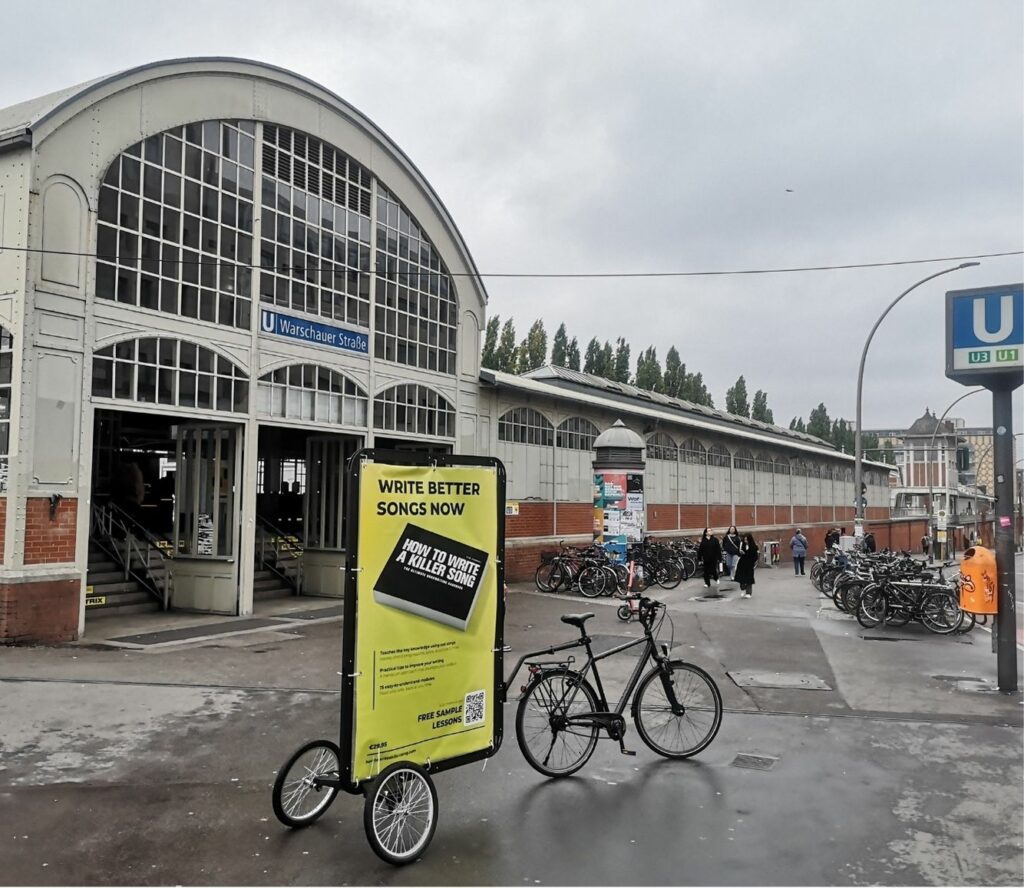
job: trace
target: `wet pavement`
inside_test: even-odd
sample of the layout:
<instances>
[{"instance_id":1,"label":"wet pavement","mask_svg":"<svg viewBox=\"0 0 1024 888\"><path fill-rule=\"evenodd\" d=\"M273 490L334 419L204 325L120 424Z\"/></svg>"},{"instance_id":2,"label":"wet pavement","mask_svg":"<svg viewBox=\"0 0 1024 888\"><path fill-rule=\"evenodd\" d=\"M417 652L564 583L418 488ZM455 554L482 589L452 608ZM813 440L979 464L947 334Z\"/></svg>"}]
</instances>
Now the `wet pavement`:
<instances>
[{"instance_id":1,"label":"wet pavement","mask_svg":"<svg viewBox=\"0 0 1024 888\"><path fill-rule=\"evenodd\" d=\"M681 655L708 669L720 685L727 710L717 740L696 759L678 763L659 759L630 730L625 741L637 757L620 756L617 745L606 740L578 776L551 782L527 766L514 737L515 699L504 708L506 733L500 753L488 761L436 775L440 825L421 861L399 870L378 861L364 839L361 796L340 795L319 823L294 833L278 824L270 808L270 790L277 768L295 747L315 737L337 738L341 623L332 602L301 599L255 617L273 622L233 634L216 620L181 615L96 621L83 642L58 648L0 649L0 884L178 884L595 885L1020 884L1022 880L1022 696L993 693L995 661L987 634L936 637L917 627L865 630L818 597L807 581L780 570L759 572L754 597L696 601L703 589L693 580L659 596L671 606L662 636ZM521 592L509 596L507 663L527 650L570 638L575 630L557 621L561 613L595 611L587 628L605 644L639 635L638 625L619 622L612 602ZM603 662L610 697L616 697L634 662L626 655ZM156 644L144 636L169 632Z\"/></svg>"}]
</instances>

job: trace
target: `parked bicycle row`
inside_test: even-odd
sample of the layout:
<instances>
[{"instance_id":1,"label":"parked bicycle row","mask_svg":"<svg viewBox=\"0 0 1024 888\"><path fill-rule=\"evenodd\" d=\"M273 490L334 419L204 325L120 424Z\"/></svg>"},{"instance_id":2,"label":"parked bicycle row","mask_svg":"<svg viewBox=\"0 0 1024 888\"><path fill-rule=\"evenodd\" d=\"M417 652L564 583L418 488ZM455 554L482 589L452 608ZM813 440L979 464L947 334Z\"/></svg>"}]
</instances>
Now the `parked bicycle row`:
<instances>
[{"instance_id":1,"label":"parked bicycle row","mask_svg":"<svg viewBox=\"0 0 1024 888\"><path fill-rule=\"evenodd\" d=\"M671 590L693 575L697 568L696 549L688 540L663 543L647 540L643 544L631 546L627 552L625 562L615 562L602 546L573 547L562 543L559 550L542 553L540 566L536 569L534 580L536 588L542 592L578 592L588 598L613 595L624 598L630 592L639 593L653 585Z\"/></svg>"},{"instance_id":2,"label":"parked bicycle row","mask_svg":"<svg viewBox=\"0 0 1024 888\"><path fill-rule=\"evenodd\" d=\"M899 627L914 621L919 622L935 634L946 635L970 631L979 618L960 608L960 578L955 562L944 562L934 570L905 552L845 553L833 548L823 556L815 558L810 571L811 582L820 593L828 597L840 611L855 616L862 627L871 629L881 625ZM957 572L946 574L951 568Z\"/></svg>"}]
</instances>

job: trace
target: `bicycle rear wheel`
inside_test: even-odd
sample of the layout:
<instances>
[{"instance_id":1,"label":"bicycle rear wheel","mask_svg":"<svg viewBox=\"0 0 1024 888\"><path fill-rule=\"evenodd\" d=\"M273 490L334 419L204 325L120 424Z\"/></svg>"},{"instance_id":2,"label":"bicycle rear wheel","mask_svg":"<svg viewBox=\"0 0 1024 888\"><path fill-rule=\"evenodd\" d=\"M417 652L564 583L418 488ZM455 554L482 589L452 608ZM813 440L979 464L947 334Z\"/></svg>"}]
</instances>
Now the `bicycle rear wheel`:
<instances>
[{"instance_id":1,"label":"bicycle rear wheel","mask_svg":"<svg viewBox=\"0 0 1024 888\"><path fill-rule=\"evenodd\" d=\"M719 690L712 677L698 666L674 659L670 664L670 671L666 674L660 666L654 667L640 683L634 702L633 717L640 736L644 743L655 752L668 758L681 759L693 756L705 749L714 739L720 727L722 718L722 702Z\"/></svg>"},{"instance_id":2,"label":"bicycle rear wheel","mask_svg":"<svg viewBox=\"0 0 1024 888\"><path fill-rule=\"evenodd\" d=\"M934 633L942 635L951 634L959 629L964 617L958 603L951 594L940 592L935 592L926 596L920 607L920 618L925 627Z\"/></svg>"},{"instance_id":3,"label":"bicycle rear wheel","mask_svg":"<svg viewBox=\"0 0 1024 888\"><path fill-rule=\"evenodd\" d=\"M870 629L875 627L886 619L887 596L879 586L869 586L862 591L856 615L857 621L865 628Z\"/></svg>"},{"instance_id":4,"label":"bicycle rear wheel","mask_svg":"<svg viewBox=\"0 0 1024 888\"><path fill-rule=\"evenodd\" d=\"M674 561L668 560L664 560L659 563L654 572L654 578L658 585L667 590L675 589L683 580L682 571Z\"/></svg>"},{"instance_id":5,"label":"bicycle rear wheel","mask_svg":"<svg viewBox=\"0 0 1024 888\"><path fill-rule=\"evenodd\" d=\"M581 594L585 597L591 598L595 598L600 596L604 593L607 580L607 575L601 567L596 565L592 565L585 568L580 574L576 585Z\"/></svg>"},{"instance_id":6,"label":"bicycle rear wheel","mask_svg":"<svg viewBox=\"0 0 1024 888\"><path fill-rule=\"evenodd\" d=\"M537 590L543 592L549 592L553 591L553 582L560 579L560 573L555 562L541 564L536 570L534 580Z\"/></svg>"},{"instance_id":7,"label":"bicycle rear wheel","mask_svg":"<svg viewBox=\"0 0 1024 888\"><path fill-rule=\"evenodd\" d=\"M684 582L685 581L695 574L697 566L696 564L696 560L688 556L682 556L678 558L678 563L682 572Z\"/></svg>"},{"instance_id":8,"label":"bicycle rear wheel","mask_svg":"<svg viewBox=\"0 0 1024 888\"><path fill-rule=\"evenodd\" d=\"M598 738L599 728L595 725L569 725L566 720L572 716L597 710L597 697L590 685L579 673L566 669L544 671L530 683L519 703L516 718L516 735L518 744L528 764L540 773L550 777L568 776L581 768L593 754Z\"/></svg>"}]
</instances>

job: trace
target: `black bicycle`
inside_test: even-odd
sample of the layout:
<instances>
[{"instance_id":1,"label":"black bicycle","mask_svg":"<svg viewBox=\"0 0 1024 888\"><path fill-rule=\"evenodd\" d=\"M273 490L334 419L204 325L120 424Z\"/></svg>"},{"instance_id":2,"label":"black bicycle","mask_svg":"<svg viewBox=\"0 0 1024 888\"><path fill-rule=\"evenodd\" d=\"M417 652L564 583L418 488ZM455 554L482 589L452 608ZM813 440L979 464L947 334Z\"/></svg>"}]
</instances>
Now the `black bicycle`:
<instances>
[{"instance_id":1,"label":"black bicycle","mask_svg":"<svg viewBox=\"0 0 1024 888\"><path fill-rule=\"evenodd\" d=\"M531 678L523 688L516 716L516 737L528 764L548 777L563 777L575 773L588 761L602 732L619 743L622 754L635 755L624 745L626 707L632 699L631 716L644 743L660 756L682 760L702 752L714 739L720 727L723 712L720 690L709 674L696 665L669 656L669 644L658 644L656 636L666 616L665 604L645 597L639 599L639 618L645 635L595 656L584 625L593 613L563 615L560 620L581 630L579 639L521 656L504 685L505 691L525 663ZM640 657L614 710L609 707L596 662L639 645L646 645L644 655ZM578 647L586 648L587 661L581 670L572 669L572 661L534 662L532 658Z\"/></svg>"}]
</instances>

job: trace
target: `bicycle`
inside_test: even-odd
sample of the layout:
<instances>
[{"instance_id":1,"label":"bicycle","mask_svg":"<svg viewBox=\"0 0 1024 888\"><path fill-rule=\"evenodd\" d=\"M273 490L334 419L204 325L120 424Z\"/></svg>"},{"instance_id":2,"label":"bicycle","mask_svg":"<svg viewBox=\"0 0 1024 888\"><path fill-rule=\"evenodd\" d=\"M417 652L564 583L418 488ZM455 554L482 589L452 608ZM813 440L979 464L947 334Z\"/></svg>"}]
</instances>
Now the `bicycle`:
<instances>
[{"instance_id":1,"label":"bicycle","mask_svg":"<svg viewBox=\"0 0 1024 888\"><path fill-rule=\"evenodd\" d=\"M524 663L531 676L523 688L516 715L516 737L528 764L546 777L565 777L578 771L592 756L601 732L617 742L623 755L636 755L624 745L626 707L632 699L631 716L641 740L655 753L671 759L686 759L701 752L716 738L723 715L721 694L713 678L699 666L669 657L669 644L658 644L656 635L668 613L663 603L641 596L638 609L644 636L595 655L584 625L594 613L562 615L561 622L578 627L581 638L523 655L517 662L504 685L505 694ZM641 644L645 647L614 710L610 708L596 663ZM573 660L536 662L531 659L579 647L586 649L587 659L582 671L571 669ZM587 678L592 672L595 688ZM651 669L643 671L650 661Z\"/></svg>"}]
</instances>

